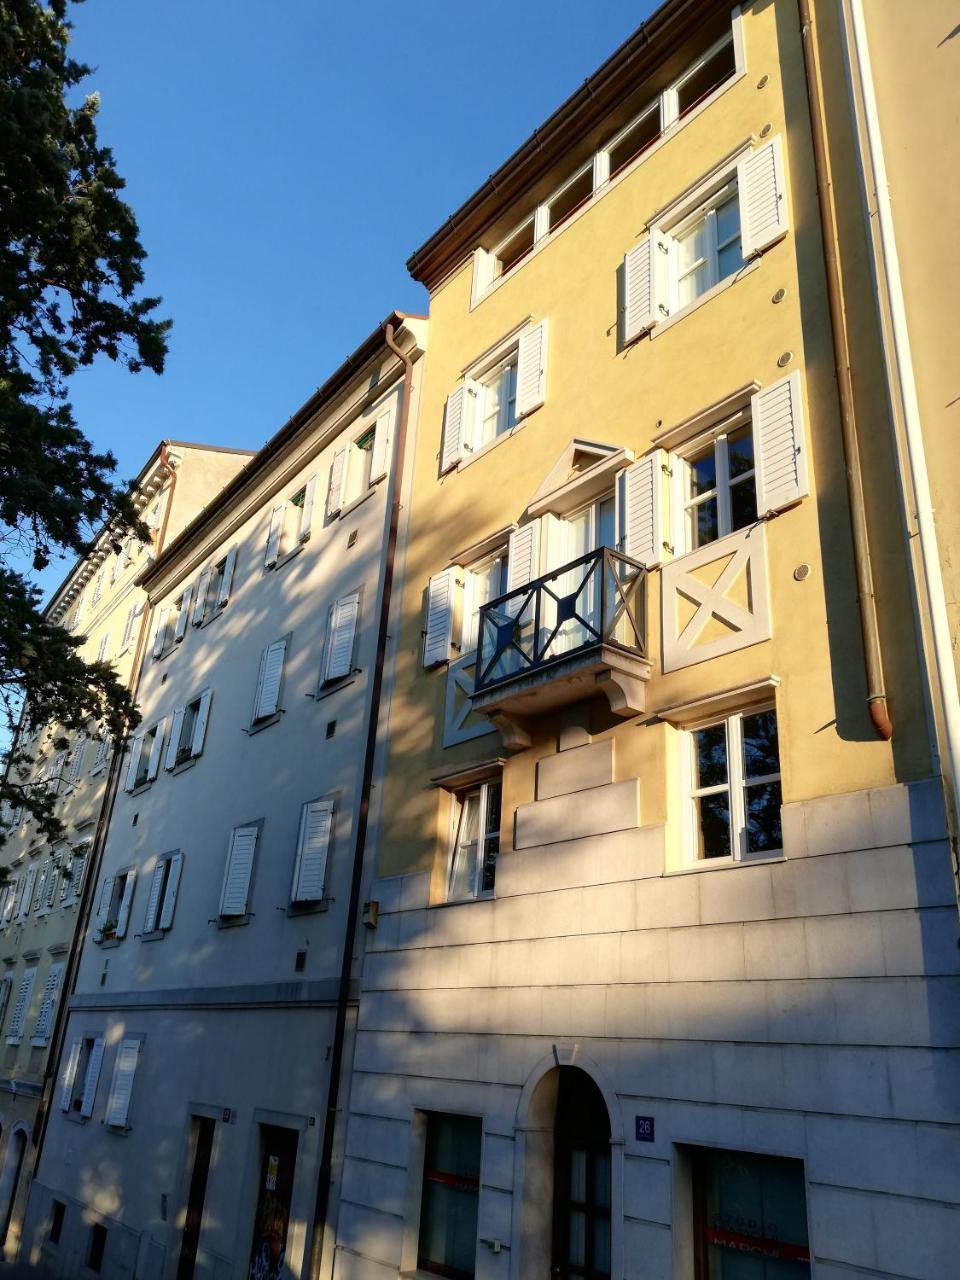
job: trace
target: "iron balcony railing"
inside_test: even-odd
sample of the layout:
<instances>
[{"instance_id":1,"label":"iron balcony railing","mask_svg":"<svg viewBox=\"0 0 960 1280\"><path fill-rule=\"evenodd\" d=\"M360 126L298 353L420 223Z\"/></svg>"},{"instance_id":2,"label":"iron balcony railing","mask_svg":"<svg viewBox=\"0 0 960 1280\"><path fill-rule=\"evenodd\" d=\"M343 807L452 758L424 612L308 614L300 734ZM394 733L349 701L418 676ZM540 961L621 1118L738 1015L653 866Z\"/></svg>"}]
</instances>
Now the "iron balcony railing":
<instances>
[{"instance_id":1,"label":"iron balcony railing","mask_svg":"<svg viewBox=\"0 0 960 1280\"><path fill-rule=\"evenodd\" d=\"M615 647L646 659L645 566L611 549L603 546L488 603L480 608L475 694L607 647Z\"/></svg>"}]
</instances>

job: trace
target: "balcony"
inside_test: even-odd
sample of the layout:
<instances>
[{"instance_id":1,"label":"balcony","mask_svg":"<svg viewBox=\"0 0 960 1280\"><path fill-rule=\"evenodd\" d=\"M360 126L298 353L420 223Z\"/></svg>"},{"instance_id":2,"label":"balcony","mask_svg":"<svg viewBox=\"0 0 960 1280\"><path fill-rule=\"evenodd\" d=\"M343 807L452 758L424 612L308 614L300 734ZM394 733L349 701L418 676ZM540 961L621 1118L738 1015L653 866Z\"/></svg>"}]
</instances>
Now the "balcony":
<instances>
[{"instance_id":1,"label":"balcony","mask_svg":"<svg viewBox=\"0 0 960 1280\"><path fill-rule=\"evenodd\" d=\"M641 564L608 548L599 548L481 607L473 709L489 716L499 726L506 746L519 749L530 744L529 719L603 692L616 715L631 716L643 712L645 684L650 672L646 641L646 570Z\"/></svg>"}]
</instances>

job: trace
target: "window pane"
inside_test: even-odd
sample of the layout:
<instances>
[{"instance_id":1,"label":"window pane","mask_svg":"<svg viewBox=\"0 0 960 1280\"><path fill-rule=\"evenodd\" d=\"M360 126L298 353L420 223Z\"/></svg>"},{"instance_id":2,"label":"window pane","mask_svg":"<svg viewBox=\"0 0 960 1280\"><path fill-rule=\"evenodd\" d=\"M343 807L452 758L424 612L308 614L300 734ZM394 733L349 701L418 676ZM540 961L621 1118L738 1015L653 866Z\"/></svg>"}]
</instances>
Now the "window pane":
<instances>
[{"instance_id":1,"label":"window pane","mask_svg":"<svg viewBox=\"0 0 960 1280\"><path fill-rule=\"evenodd\" d=\"M689 497L695 497L716 489L716 470L715 451L712 444L709 449L698 455L687 460L687 466L689 489Z\"/></svg>"},{"instance_id":2,"label":"window pane","mask_svg":"<svg viewBox=\"0 0 960 1280\"><path fill-rule=\"evenodd\" d=\"M780 773L777 723L775 710L770 709L743 716L744 775L747 779Z\"/></svg>"},{"instance_id":3,"label":"window pane","mask_svg":"<svg viewBox=\"0 0 960 1280\"><path fill-rule=\"evenodd\" d=\"M746 791L747 827L747 850L750 854L780 850L782 846L781 809L782 800L781 785L779 781L748 787Z\"/></svg>"},{"instance_id":4,"label":"window pane","mask_svg":"<svg viewBox=\"0 0 960 1280\"><path fill-rule=\"evenodd\" d=\"M724 279L740 270L743 264L740 239L738 238L718 251L718 281Z\"/></svg>"},{"instance_id":5,"label":"window pane","mask_svg":"<svg viewBox=\"0 0 960 1280\"><path fill-rule=\"evenodd\" d=\"M727 446L729 462L730 478L734 479L749 472L754 469L754 456L752 430L751 426L744 426L730 433L727 437Z\"/></svg>"},{"instance_id":6,"label":"window pane","mask_svg":"<svg viewBox=\"0 0 960 1280\"><path fill-rule=\"evenodd\" d=\"M462 801L456 841L450 873L449 894L451 898L474 896L480 817L480 790L466 794Z\"/></svg>"},{"instance_id":7,"label":"window pane","mask_svg":"<svg viewBox=\"0 0 960 1280\"><path fill-rule=\"evenodd\" d=\"M614 176L660 136L660 120L659 105L657 104L637 123L609 153L610 177Z\"/></svg>"},{"instance_id":8,"label":"window pane","mask_svg":"<svg viewBox=\"0 0 960 1280\"><path fill-rule=\"evenodd\" d=\"M696 264L706 260L708 245L706 219L702 219L678 238L678 271L680 275L687 274Z\"/></svg>"},{"instance_id":9,"label":"window pane","mask_svg":"<svg viewBox=\"0 0 960 1280\"><path fill-rule=\"evenodd\" d=\"M731 857L729 801L728 793L724 792L697 798L696 802L698 817L698 847L697 854L699 858Z\"/></svg>"},{"instance_id":10,"label":"window pane","mask_svg":"<svg viewBox=\"0 0 960 1280\"><path fill-rule=\"evenodd\" d=\"M742 529L756 522L757 516L756 485L754 477L750 477L733 485L731 489L731 513L733 530Z\"/></svg>"},{"instance_id":11,"label":"window pane","mask_svg":"<svg viewBox=\"0 0 960 1280\"><path fill-rule=\"evenodd\" d=\"M575 1266L584 1267L586 1260L586 1216L583 1212L572 1211L569 1216L569 1262Z\"/></svg>"},{"instance_id":12,"label":"window pane","mask_svg":"<svg viewBox=\"0 0 960 1280\"><path fill-rule=\"evenodd\" d=\"M501 246L497 258L497 275L504 274L526 256L532 248L534 243L534 223L532 217L510 237L508 241Z\"/></svg>"},{"instance_id":13,"label":"window pane","mask_svg":"<svg viewBox=\"0 0 960 1280\"><path fill-rule=\"evenodd\" d=\"M479 891L485 893L492 892L494 887L496 861L499 850L501 815L501 782L487 783L486 794L486 808L484 828L484 846Z\"/></svg>"},{"instance_id":14,"label":"window pane","mask_svg":"<svg viewBox=\"0 0 960 1280\"><path fill-rule=\"evenodd\" d=\"M611 1203L611 1165L609 1153L596 1153L593 1155L595 1184L594 1195L594 1201L597 1206L603 1208L609 1208Z\"/></svg>"},{"instance_id":15,"label":"window pane","mask_svg":"<svg viewBox=\"0 0 960 1280\"><path fill-rule=\"evenodd\" d=\"M725 723L719 723L694 732L696 767L695 789L726 784L728 778L727 767L727 743Z\"/></svg>"},{"instance_id":16,"label":"window pane","mask_svg":"<svg viewBox=\"0 0 960 1280\"><path fill-rule=\"evenodd\" d=\"M473 1277L475 1269L481 1130L480 1121L471 1118L433 1114L428 1117L419 1244L419 1266L446 1276Z\"/></svg>"},{"instance_id":17,"label":"window pane","mask_svg":"<svg viewBox=\"0 0 960 1280\"><path fill-rule=\"evenodd\" d=\"M570 1200L585 1203L587 1198L586 1181L587 1153L583 1150L573 1150L570 1154Z\"/></svg>"},{"instance_id":18,"label":"window pane","mask_svg":"<svg viewBox=\"0 0 960 1280\"><path fill-rule=\"evenodd\" d=\"M709 278L708 265L705 262L679 279L678 298L679 307L686 306L706 291L709 286Z\"/></svg>"},{"instance_id":19,"label":"window pane","mask_svg":"<svg viewBox=\"0 0 960 1280\"><path fill-rule=\"evenodd\" d=\"M616 547L616 525L615 502L614 497L601 500L597 505L597 547Z\"/></svg>"},{"instance_id":20,"label":"window pane","mask_svg":"<svg viewBox=\"0 0 960 1280\"><path fill-rule=\"evenodd\" d=\"M716 540L719 536L718 509L717 497L713 497L689 509L690 533L690 549L692 550Z\"/></svg>"},{"instance_id":21,"label":"window pane","mask_svg":"<svg viewBox=\"0 0 960 1280\"><path fill-rule=\"evenodd\" d=\"M608 1275L611 1267L610 1222L605 1218L596 1218L594 1222L594 1266L601 1275Z\"/></svg>"},{"instance_id":22,"label":"window pane","mask_svg":"<svg viewBox=\"0 0 960 1280\"><path fill-rule=\"evenodd\" d=\"M738 195L734 194L716 207L717 230L717 242L721 247L734 237L739 237L740 230L739 201Z\"/></svg>"},{"instance_id":23,"label":"window pane","mask_svg":"<svg viewBox=\"0 0 960 1280\"><path fill-rule=\"evenodd\" d=\"M559 195L552 202L549 209L549 225L551 232L591 197L593 189L592 176L592 169L588 168Z\"/></svg>"},{"instance_id":24,"label":"window pane","mask_svg":"<svg viewBox=\"0 0 960 1280\"><path fill-rule=\"evenodd\" d=\"M733 44L730 40L685 81L678 89L678 99L679 115L683 116L707 96L716 87L735 73L736 68Z\"/></svg>"}]
</instances>

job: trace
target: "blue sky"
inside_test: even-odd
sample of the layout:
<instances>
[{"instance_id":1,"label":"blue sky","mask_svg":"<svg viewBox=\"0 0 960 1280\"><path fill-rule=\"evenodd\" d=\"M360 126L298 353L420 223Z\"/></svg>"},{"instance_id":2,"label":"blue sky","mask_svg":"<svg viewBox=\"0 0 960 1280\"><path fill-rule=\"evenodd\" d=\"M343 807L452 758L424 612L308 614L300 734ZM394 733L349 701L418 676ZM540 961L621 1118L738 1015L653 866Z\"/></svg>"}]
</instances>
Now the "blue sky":
<instances>
[{"instance_id":1,"label":"blue sky","mask_svg":"<svg viewBox=\"0 0 960 1280\"><path fill-rule=\"evenodd\" d=\"M260 446L391 309L426 312L427 294L405 273L405 259L656 7L652 0L606 0L593 5L567 0L489 0L483 7L451 0L343 5L307 0L89 0L73 7L73 54L94 68L86 88L101 93L100 138L112 146L148 253L147 290L163 297L163 313L175 321L166 373L131 376L105 359L76 377L72 394L79 423L96 445L116 453L121 477L133 477L162 436L256 449ZM49 590L61 579L66 566L55 561L42 580Z\"/></svg>"}]
</instances>

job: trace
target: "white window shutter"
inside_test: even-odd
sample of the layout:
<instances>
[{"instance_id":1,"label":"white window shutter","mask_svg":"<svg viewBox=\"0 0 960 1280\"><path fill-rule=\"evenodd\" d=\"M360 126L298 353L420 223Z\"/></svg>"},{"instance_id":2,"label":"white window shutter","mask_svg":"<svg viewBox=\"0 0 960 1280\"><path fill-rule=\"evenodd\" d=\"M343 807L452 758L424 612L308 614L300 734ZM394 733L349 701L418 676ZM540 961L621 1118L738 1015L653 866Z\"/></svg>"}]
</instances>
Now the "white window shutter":
<instances>
[{"instance_id":1,"label":"white window shutter","mask_svg":"<svg viewBox=\"0 0 960 1280\"><path fill-rule=\"evenodd\" d=\"M128 610L126 617L121 643L121 652L125 651L129 646L131 642L136 619L138 615L138 608L137 604L132 604Z\"/></svg>"},{"instance_id":2,"label":"white window shutter","mask_svg":"<svg viewBox=\"0 0 960 1280\"><path fill-rule=\"evenodd\" d=\"M22 877L18 876L13 880L8 887L4 905L2 922L4 926L8 925L14 914L19 897L19 893L22 883Z\"/></svg>"},{"instance_id":3,"label":"white window shutter","mask_svg":"<svg viewBox=\"0 0 960 1280\"><path fill-rule=\"evenodd\" d=\"M650 232L628 251L624 258L623 275L624 307L623 341L630 342L653 328L659 318L658 304L660 279L663 273L658 260L660 255L659 238Z\"/></svg>"},{"instance_id":4,"label":"white window shutter","mask_svg":"<svg viewBox=\"0 0 960 1280\"><path fill-rule=\"evenodd\" d=\"M84 848L84 852L78 853L72 860L72 876L70 892L73 899L78 900L82 894L91 860L92 845L88 843Z\"/></svg>"},{"instance_id":5,"label":"white window shutter","mask_svg":"<svg viewBox=\"0 0 960 1280\"><path fill-rule=\"evenodd\" d=\"M66 1112L70 1111L76 1077L83 1045L83 1039L75 1039L72 1043L67 1056L61 1084L60 1097L60 1109Z\"/></svg>"},{"instance_id":6,"label":"white window shutter","mask_svg":"<svg viewBox=\"0 0 960 1280\"><path fill-rule=\"evenodd\" d=\"M618 474L616 490L618 548L626 555L649 568L661 563L664 553L662 483L663 452L655 449Z\"/></svg>"},{"instance_id":7,"label":"white window shutter","mask_svg":"<svg viewBox=\"0 0 960 1280\"><path fill-rule=\"evenodd\" d=\"M181 604L176 623L174 635L174 641L177 645L183 640L190 614L193 587L189 587L184 590L181 599Z\"/></svg>"},{"instance_id":8,"label":"white window shutter","mask_svg":"<svg viewBox=\"0 0 960 1280\"><path fill-rule=\"evenodd\" d=\"M7 1037L7 1043L13 1042L18 1043L22 1037L24 1024L29 1006L37 970L32 968L24 971L20 982Z\"/></svg>"},{"instance_id":9,"label":"white window shutter","mask_svg":"<svg viewBox=\"0 0 960 1280\"><path fill-rule=\"evenodd\" d=\"M323 895L327 857L331 833L334 806L332 801L314 801L304 805L302 809L292 896L294 902L320 901Z\"/></svg>"},{"instance_id":10,"label":"white window shutter","mask_svg":"<svg viewBox=\"0 0 960 1280\"><path fill-rule=\"evenodd\" d=\"M225 559L224 570L218 595L217 607L222 608L228 603L231 593L237 557L238 549L235 544L229 551Z\"/></svg>"},{"instance_id":11,"label":"white window shutter","mask_svg":"<svg viewBox=\"0 0 960 1280\"><path fill-rule=\"evenodd\" d=\"M89 1118L92 1114L94 1109L105 1048L105 1039L97 1038L92 1046L88 1060L80 1112L81 1116Z\"/></svg>"},{"instance_id":12,"label":"white window shutter","mask_svg":"<svg viewBox=\"0 0 960 1280\"><path fill-rule=\"evenodd\" d=\"M793 504L809 492L801 390L799 371L795 371L755 393L751 402L757 488L757 510L761 517Z\"/></svg>"},{"instance_id":13,"label":"white window shutter","mask_svg":"<svg viewBox=\"0 0 960 1280\"><path fill-rule=\"evenodd\" d=\"M271 644L264 649L261 655L254 708L254 721L271 716L277 711L282 681L286 649L286 639L282 639Z\"/></svg>"},{"instance_id":14,"label":"white window shutter","mask_svg":"<svg viewBox=\"0 0 960 1280\"><path fill-rule=\"evenodd\" d=\"M134 737L131 747L131 753L125 783L125 790L132 791L135 786L135 782L143 745L144 733L138 733Z\"/></svg>"},{"instance_id":15,"label":"white window shutter","mask_svg":"<svg viewBox=\"0 0 960 1280\"><path fill-rule=\"evenodd\" d=\"M453 642L457 595L457 591L462 589L463 578L461 566L451 566L430 579L427 591L426 623L423 653L423 666L428 667L450 660Z\"/></svg>"},{"instance_id":16,"label":"white window shutter","mask_svg":"<svg viewBox=\"0 0 960 1280\"><path fill-rule=\"evenodd\" d=\"M94 760L93 769L95 771L100 769L105 765L110 752L111 738L105 734L98 738L97 749Z\"/></svg>"},{"instance_id":17,"label":"white window shutter","mask_svg":"<svg viewBox=\"0 0 960 1280\"><path fill-rule=\"evenodd\" d=\"M22 904L26 889L26 883L28 878L29 872L19 876L16 882L16 893L11 914L19 918L22 910Z\"/></svg>"},{"instance_id":18,"label":"white window shutter","mask_svg":"<svg viewBox=\"0 0 960 1280\"><path fill-rule=\"evenodd\" d=\"M71 783L75 785L79 780L82 773L86 749L86 739L81 737L74 748L68 778Z\"/></svg>"},{"instance_id":19,"label":"white window shutter","mask_svg":"<svg viewBox=\"0 0 960 1280\"><path fill-rule=\"evenodd\" d=\"M201 694L199 707L191 743L191 756L196 757L202 753L209 716L209 710L212 697L212 691L208 689Z\"/></svg>"},{"instance_id":20,"label":"white window shutter","mask_svg":"<svg viewBox=\"0 0 960 1280\"><path fill-rule=\"evenodd\" d=\"M544 404L546 387L548 323L545 319L538 324L523 332L519 338L516 393L516 414L519 419Z\"/></svg>"},{"instance_id":21,"label":"white window shutter","mask_svg":"<svg viewBox=\"0 0 960 1280\"><path fill-rule=\"evenodd\" d=\"M152 744L150 758L148 763L147 780L152 782L158 777L167 728L167 718L164 718L159 724Z\"/></svg>"},{"instance_id":22,"label":"white window shutter","mask_svg":"<svg viewBox=\"0 0 960 1280\"><path fill-rule=\"evenodd\" d=\"M313 514L316 500L316 492L318 484L318 475L314 473L309 477L305 487L303 504L300 514L299 543L305 543L310 537Z\"/></svg>"},{"instance_id":23,"label":"white window shutter","mask_svg":"<svg viewBox=\"0 0 960 1280\"><path fill-rule=\"evenodd\" d=\"M370 481L372 483L380 479L389 472L392 450L393 407L379 413L376 420L371 462Z\"/></svg>"},{"instance_id":24,"label":"white window shutter","mask_svg":"<svg viewBox=\"0 0 960 1280\"><path fill-rule=\"evenodd\" d=\"M104 580L106 573L106 567L102 567L99 572L96 578L91 602L93 606L98 603L102 595Z\"/></svg>"},{"instance_id":25,"label":"white window shutter","mask_svg":"<svg viewBox=\"0 0 960 1280\"><path fill-rule=\"evenodd\" d=\"M123 891L118 910L118 917L115 935L118 940L126 936L134 892L137 872L131 869L126 874Z\"/></svg>"},{"instance_id":26,"label":"white window shutter","mask_svg":"<svg viewBox=\"0 0 960 1280\"><path fill-rule=\"evenodd\" d=\"M47 882L44 905L49 908L53 907L56 896L56 892L60 871L57 863L52 860Z\"/></svg>"},{"instance_id":27,"label":"white window shutter","mask_svg":"<svg viewBox=\"0 0 960 1280\"><path fill-rule=\"evenodd\" d=\"M99 942L102 938L104 929L108 916L116 877L108 876L102 882L96 915L94 919L94 940Z\"/></svg>"},{"instance_id":28,"label":"white window shutter","mask_svg":"<svg viewBox=\"0 0 960 1280\"><path fill-rule=\"evenodd\" d=\"M145 911L143 925L143 934L151 934L156 930L160 904L160 896L163 883L166 861L161 858L156 865L151 880L151 884Z\"/></svg>"},{"instance_id":29,"label":"white window shutter","mask_svg":"<svg viewBox=\"0 0 960 1280\"><path fill-rule=\"evenodd\" d=\"M236 828L232 833L224 879L219 914L225 917L243 916L246 912L248 896L259 829L255 826Z\"/></svg>"},{"instance_id":30,"label":"white window shutter","mask_svg":"<svg viewBox=\"0 0 960 1280\"><path fill-rule=\"evenodd\" d=\"M328 629L324 676L326 681L343 678L352 672L355 640L359 614L360 592L352 592L336 601L329 611Z\"/></svg>"},{"instance_id":31,"label":"white window shutter","mask_svg":"<svg viewBox=\"0 0 960 1280\"><path fill-rule=\"evenodd\" d=\"M204 619L206 600L212 569L208 567L201 572L196 585L192 616L192 624L199 627Z\"/></svg>"},{"instance_id":32,"label":"white window shutter","mask_svg":"<svg viewBox=\"0 0 960 1280\"><path fill-rule=\"evenodd\" d=\"M472 450L473 426L477 396L477 385L468 379L460 382L447 399L445 408L441 452L441 474L450 470L458 464L464 454Z\"/></svg>"},{"instance_id":33,"label":"white window shutter","mask_svg":"<svg viewBox=\"0 0 960 1280\"><path fill-rule=\"evenodd\" d=\"M170 868L159 917L158 925L161 930L168 930L172 925L183 864L183 853L177 852L170 857Z\"/></svg>"},{"instance_id":34,"label":"white window shutter","mask_svg":"<svg viewBox=\"0 0 960 1280\"><path fill-rule=\"evenodd\" d=\"M33 902L33 911L37 911L43 903L44 898L52 863L48 860L42 864L36 884L36 890Z\"/></svg>"},{"instance_id":35,"label":"white window shutter","mask_svg":"<svg viewBox=\"0 0 960 1280\"><path fill-rule=\"evenodd\" d=\"M744 260L755 256L784 236L788 230L788 220L781 135L778 134L762 145L746 153L738 162L737 173L741 228L741 247Z\"/></svg>"},{"instance_id":36,"label":"white window shutter","mask_svg":"<svg viewBox=\"0 0 960 1280\"><path fill-rule=\"evenodd\" d=\"M175 769L185 713L185 707L181 706L176 708L173 714L170 735L168 741L164 766L167 771Z\"/></svg>"},{"instance_id":37,"label":"white window shutter","mask_svg":"<svg viewBox=\"0 0 960 1280\"><path fill-rule=\"evenodd\" d=\"M164 607L159 611L152 652L153 659L159 658L163 652L170 613L169 607Z\"/></svg>"},{"instance_id":38,"label":"white window shutter","mask_svg":"<svg viewBox=\"0 0 960 1280\"><path fill-rule=\"evenodd\" d=\"M52 1030L54 1012L64 969L63 962L50 965L44 984L39 1011L33 1034L33 1041L40 1040L46 1042Z\"/></svg>"},{"instance_id":39,"label":"white window shutter","mask_svg":"<svg viewBox=\"0 0 960 1280\"><path fill-rule=\"evenodd\" d=\"M76 864L76 857L70 856L66 862L64 868L60 886L60 899L61 903L65 901L71 888L74 871Z\"/></svg>"},{"instance_id":40,"label":"white window shutter","mask_svg":"<svg viewBox=\"0 0 960 1280\"><path fill-rule=\"evenodd\" d=\"M27 870L22 887L22 892L18 906L18 918L23 919L29 914L32 903L33 891L39 868L37 863L33 863Z\"/></svg>"},{"instance_id":41,"label":"white window shutter","mask_svg":"<svg viewBox=\"0 0 960 1280\"><path fill-rule=\"evenodd\" d=\"M106 660L107 651L110 639L109 632L104 632L102 635L98 645L97 661L102 662Z\"/></svg>"},{"instance_id":42,"label":"white window shutter","mask_svg":"<svg viewBox=\"0 0 960 1280\"><path fill-rule=\"evenodd\" d=\"M125 1039L120 1042L117 1052L105 1116L106 1125L125 1127L127 1123L135 1075L140 1053L140 1040Z\"/></svg>"},{"instance_id":43,"label":"white window shutter","mask_svg":"<svg viewBox=\"0 0 960 1280\"><path fill-rule=\"evenodd\" d=\"M2 1027L8 1005L10 993L13 981L13 973L9 971L3 974L3 978L0 981L0 1027Z\"/></svg>"},{"instance_id":44,"label":"white window shutter","mask_svg":"<svg viewBox=\"0 0 960 1280\"><path fill-rule=\"evenodd\" d=\"M344 447L335 452L331 466L326 505L326 516L328 520L336 516L343 504L347 473L347 452Z\"/></svg>"},{"instance_id":45,"label":"white window shutter","mask_svg":"<svg viewBox=\"0 0 960 1280\"><path fill-rule=\"evenodd\" d=\"M539 541L540 527L538 519L513 531L510 535L509 541L507 575L507 592L525 585L539 576Z\"/></svg>"}]
</instances>

